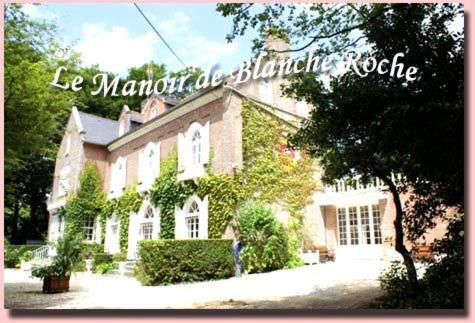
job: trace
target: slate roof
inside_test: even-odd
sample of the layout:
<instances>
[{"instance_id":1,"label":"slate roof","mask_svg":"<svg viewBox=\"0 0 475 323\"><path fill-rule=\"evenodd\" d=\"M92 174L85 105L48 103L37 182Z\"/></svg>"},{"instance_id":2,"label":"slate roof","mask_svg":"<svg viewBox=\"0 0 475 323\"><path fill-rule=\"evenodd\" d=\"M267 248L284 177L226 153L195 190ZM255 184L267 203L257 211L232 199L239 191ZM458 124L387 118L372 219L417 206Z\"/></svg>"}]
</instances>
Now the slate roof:
<instances>
[{"instance_id":1,"label":"slate roof","mask_svg":"<svg viewBox=\"0 0 475 323\"><path fill-rule=\"evenodd\" d=\"M78 113L80 118L83 129L85 132L85 142L89 143L94 144L105 146L116 138L117 125L117 121L97 116L79 111Z\"/></svg>"}]
</instances>

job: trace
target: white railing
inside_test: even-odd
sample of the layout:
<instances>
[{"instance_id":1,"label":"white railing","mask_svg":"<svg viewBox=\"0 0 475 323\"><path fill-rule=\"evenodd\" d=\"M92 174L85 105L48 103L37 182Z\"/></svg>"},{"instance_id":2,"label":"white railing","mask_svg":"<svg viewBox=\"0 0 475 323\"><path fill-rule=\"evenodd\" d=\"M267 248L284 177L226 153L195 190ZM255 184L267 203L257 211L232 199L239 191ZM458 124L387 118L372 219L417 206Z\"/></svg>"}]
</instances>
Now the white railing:
<instances>
[{"instance_id":1,"label":"white railing","mask_svg":"<svg viewBox=\"0 0 475 323\"><path fill-rule=\"evenodd\" d=\"M383 188L386 186L383 181L378 178L374 178L367 183L363 183L360 175L359 175L352 178L348 178L336 180L336 182L332 185L326 185L324 189L325 193L340 193L345 192L366 191L378 189ZM392 181L396 183L401 180L401 175L396 175L392 174L391 177Z\"/></svg>"},{"instance_id":2,"label":"white railing","mask_svg":"<svg viewBox=\"0 0 475 323\"><path fill-rule=\"evenodd\" d=\"M49 245L46 245L32 251L33 255L32 260L34 262L40 262L45 261L56 254L56 249Z\"/></svg>"}]
</instances>

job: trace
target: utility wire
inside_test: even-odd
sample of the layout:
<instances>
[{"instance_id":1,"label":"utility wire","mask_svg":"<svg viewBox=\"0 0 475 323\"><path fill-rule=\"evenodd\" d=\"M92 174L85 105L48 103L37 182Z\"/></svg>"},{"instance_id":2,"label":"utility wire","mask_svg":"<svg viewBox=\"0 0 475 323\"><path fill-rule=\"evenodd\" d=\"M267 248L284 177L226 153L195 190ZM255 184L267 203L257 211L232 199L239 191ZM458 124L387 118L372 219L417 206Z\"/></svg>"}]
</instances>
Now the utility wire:
<instances>
[{"instance_id":1,"label":"utility wire","mask_svg":"<svg viewBox=\"0 0 475 323\"><path fill-rule=\"evenodd\" d=\"M167 47L173 54L184 67L187 68L187 66L180 58L158 31L144 13L138 5L134 2L134 4L137 9L150 26L154 31Z\"/></svg>"}]
</instances>

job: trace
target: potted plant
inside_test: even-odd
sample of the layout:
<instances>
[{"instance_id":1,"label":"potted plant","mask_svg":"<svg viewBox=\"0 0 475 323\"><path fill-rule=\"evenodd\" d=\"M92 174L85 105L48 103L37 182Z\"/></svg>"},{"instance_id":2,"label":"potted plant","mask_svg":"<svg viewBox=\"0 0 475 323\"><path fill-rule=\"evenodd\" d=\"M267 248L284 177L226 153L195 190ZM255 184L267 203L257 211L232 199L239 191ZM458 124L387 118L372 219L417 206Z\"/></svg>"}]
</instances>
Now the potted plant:
<instances>
[{"instance_id":1,"label":"potted plant","mask_svg":"<svg viewBox=\"0 0 475 323\"><path fill-rule=\"evenodd\" d=\"M32 276L43 279L43 292L48 293L65 292L69 291L69 282L72 269L76 262L80 259L81 244L81 238L78 236L74 236L66 234L59 238L56 244L56 255L53 257L46 263L41 265L37 265L32 268Z\"/></svg>"}]
</instances>

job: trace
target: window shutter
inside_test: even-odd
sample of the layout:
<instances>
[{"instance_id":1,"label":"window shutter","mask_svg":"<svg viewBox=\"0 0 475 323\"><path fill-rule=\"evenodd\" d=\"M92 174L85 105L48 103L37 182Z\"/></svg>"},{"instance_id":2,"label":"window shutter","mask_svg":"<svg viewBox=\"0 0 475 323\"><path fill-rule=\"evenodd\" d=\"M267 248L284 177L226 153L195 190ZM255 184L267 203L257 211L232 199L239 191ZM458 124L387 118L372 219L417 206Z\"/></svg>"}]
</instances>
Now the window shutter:
<instances>
[{"instance_id":1,"label":"window shutter","mask_svg":"<svg viewBox=\"0 0 475 323\"><path fill-rule=\"evenodd\" d=\"M175 239L181 239L186 237L184 233L185 231L185 216L184 212L185 206L182 209L177 206L175 206Z\"/></svg>"},{"instance_id":2,"label":"window shutter","mask_svg":"<svg viewBox=\"0 0 475 323\"><path fill-rule=\"evenodd\" d=\"M153 170L153 175L154 179L158 177L160 174L160 157L161 143L159 142L158 141L155 145L154 153Z\"/></svg>"},{"instance_id":3,"label":"window shutter","mask_svg":"<svg viewBox=\"0 0 475 323\"><path fill-rule=\"evenodd\" d=\"M201 133L202 137L202 145L203 143L202 150L202 162L203 164L207 164L209 163L210 145L210 122L208 121L204 126L202 129Z\"/></svg>"},{"instance_id":4,"label":"window shutter","mask_svg":"<svg viewBox=\"0 0 475 323\"><path fill-rule=\"evenodd\" d=\"M207 239L208 237L208 196L205 196L202 201L200 201L199 207L200 211L199 222L199 238L202 239Z\"/></svg>"},{"instance_id":5,"label":"window shutter","mask_svg":"<svg viewBox=\"0 0 475 323\"><path fill-rule=\"evenodd\" d=\"M185 163L187 159L186 156L186 140L185 136L181 133L179 133L178 136L178 145L177 143L178 149L178 170L179 172L184 170L185 168Z\"/></svg>"}]
</instances>

